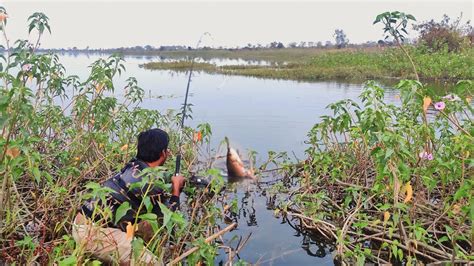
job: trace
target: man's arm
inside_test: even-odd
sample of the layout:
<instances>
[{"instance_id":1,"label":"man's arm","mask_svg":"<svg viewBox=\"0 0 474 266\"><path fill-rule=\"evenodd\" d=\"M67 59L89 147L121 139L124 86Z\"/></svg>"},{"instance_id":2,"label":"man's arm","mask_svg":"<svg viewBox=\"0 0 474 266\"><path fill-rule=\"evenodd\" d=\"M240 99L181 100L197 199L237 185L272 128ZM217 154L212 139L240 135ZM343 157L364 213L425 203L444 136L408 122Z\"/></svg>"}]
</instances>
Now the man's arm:
<instances>
[{"instance_id":1,"label":"man's arm","mask_svg":"<svg viewBox=\"0 0 474 266\"><path fill-rule=\"evenodd\" d=\"M170 209L174 211L175 210L179 207L179 197L182 190L183 189L185 180L183 176L179 175L171 177L171 185L172 183L171 191L172 195L169 202L170 204Z\"/></svg>"}]
</instances>

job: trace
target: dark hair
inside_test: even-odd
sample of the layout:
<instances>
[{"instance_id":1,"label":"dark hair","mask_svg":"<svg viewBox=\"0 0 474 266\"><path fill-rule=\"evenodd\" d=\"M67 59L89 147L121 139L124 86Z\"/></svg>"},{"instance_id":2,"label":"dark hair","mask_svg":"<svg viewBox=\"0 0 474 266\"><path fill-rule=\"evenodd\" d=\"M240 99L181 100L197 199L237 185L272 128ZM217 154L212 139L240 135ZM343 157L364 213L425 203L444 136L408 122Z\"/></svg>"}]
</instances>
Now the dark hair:
<instances>
[{"instance_id":1,"label":"dark hair","mask_svg":"<svg viewBox=\"0 0 474 266\"><path fill-rule=\"evenodd\" d=\"M138 136L137 153L137 158L145 162L153 162L159 159L161 155L162 151L166 150L168 148L169 138L168 134L164 131L158 128L154 128L140 133Z\"/></svg>"}]
</instances>

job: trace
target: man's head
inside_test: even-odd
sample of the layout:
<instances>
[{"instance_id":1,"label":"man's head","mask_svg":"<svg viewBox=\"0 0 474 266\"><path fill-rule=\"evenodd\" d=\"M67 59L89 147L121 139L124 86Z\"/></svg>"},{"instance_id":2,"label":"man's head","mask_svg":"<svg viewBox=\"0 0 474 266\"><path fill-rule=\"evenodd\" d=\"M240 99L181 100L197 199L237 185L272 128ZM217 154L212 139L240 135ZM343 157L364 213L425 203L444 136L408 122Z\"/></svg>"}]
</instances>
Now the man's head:
<instances>
[{"instance_id":1,"label":"man's head","mask_svg":"<svg viewBox=\"0 0 474 266\"><path fill-rule=\"evenodd\" d=\"M138 137L137 152L137 158L147 163L151 166L163 165L166 160L167 156L167 152L169 140L168 134L164 131L160 129L155 128L140 133Z\"/></svg>"}]
</instances>

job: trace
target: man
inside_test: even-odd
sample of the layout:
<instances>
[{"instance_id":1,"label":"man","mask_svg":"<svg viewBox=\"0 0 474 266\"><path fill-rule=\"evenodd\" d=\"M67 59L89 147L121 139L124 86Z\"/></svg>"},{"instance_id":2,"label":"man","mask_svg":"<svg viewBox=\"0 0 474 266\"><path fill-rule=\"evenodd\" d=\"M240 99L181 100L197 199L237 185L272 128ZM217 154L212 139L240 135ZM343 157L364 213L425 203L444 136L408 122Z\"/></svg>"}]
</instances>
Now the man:
<instances>
[{"instance_id":1,"label":"man","mask_svg":"<svg viewBox=\"0 0 474 266\"><path fill-rule=\"evenodd\" d=\"M132 238L126 234L126 226L134 223L137 216L137 212L145 194L150 198L152 205L152 212L159 217L161 213L159 203L163 201L163 190L155 186L136 188L130 188L131 184L142 181L143 175L141 171L149 167L163 166L168 156L168 147L169 137L165 131L158 129L151 129L138 134L137 156L133 159L122 169L120 173L105 181L102 186L109 188L113 191L107 198L107 203L114 215L113 219L109 219L107 227L97 227L91 220L100 220L101 218L94 209L102 203L96 199L87 200L76 217L73 226L73 237L80 248L107 262L118 261L122 264L128 265L132 260L132 249L131 244ZM168 203L170 209L175 210L179 205L179 196L184 184L184 176L172 176L171 181L171 197ZM138 262L152 265L161 264L151 252L145 249ZM128 202L131 208L114 224L116 211L124 202ZM138 231L150 230L150 226L139 220ZM143 207L143 212L147 209Z\"/></svg>"}]
</instances>

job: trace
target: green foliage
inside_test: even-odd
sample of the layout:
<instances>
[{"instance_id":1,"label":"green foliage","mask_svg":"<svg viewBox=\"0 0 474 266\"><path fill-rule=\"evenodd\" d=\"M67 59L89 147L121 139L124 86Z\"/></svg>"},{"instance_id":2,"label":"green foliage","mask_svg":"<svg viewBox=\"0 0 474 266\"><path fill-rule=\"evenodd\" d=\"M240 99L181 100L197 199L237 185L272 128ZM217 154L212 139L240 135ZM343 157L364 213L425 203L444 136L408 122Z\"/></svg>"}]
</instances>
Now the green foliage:
<instances>
[{"instance_id":1,"label":"green foliage","mask_svg":"<svg viewBox=\"0 0 474 266\"><path fill-rule=\"evenodd\" d=\"M99 184L118 171L135 154L136 136L142 131L156 126L169 132L171 152L176 155L179 117L175 110L163 113L138 107L144 98L144 92L134 77L126 78L125 88L117 88L114 81L125 73L124 58L114 55L96 60L89 67L91 73L83 80L74 75L68 76L57 54L36 54L44 30L50 31L48 17L40 12L29 17L29 32L37 30L39 34L35 45L26 40L16 41L0 60L0 246L2 254L10 254L0 260L5 263L59 265L98 264L71 236L73 220L84 199L93 199L95 225L106 226L111 223L117 224L126 213L133 213L135 220L132 226L137 226L139 221L146 222L152 227L149 232L137 232L132 243L135 254L146 248L165 261L176 257L186 248L214 231L222 212L214 206L216 197L203 196L204 191L196 191L186 199L192 207L197 199L203 204L192 217L200 222L191 223L187 222L194 210L185 206L181 212L173 212L161 204L162 218L153 213L149 191L154 187L164 189L163 198L169 197L170 181L165 169L173 169L173 161L169 159L164 167L148 168L142 172L142 181L132 184L130 188L145 191L138 210L133 209L127 201L113 211L107 204L107 199L112 191ZM197 145L209 145L212 133L210 124L199 125L203 138L198 144L191 138L185 138L183 147L185 155L196 156ZM214 244L209 244L212 248L203 245L199 260L212 261L216 254ZM222 177L214 171L215 180L211 188L217 193L223 186ZM170 251L167 247L167 240L172 240L176 250ZM114 93L124 91L124 97L117 98ZM196 130L186 127L184 132L192 132ZM191 160L184 160L184 165L188 167ZM7 13L1 7L0 12Z\"/></svg>"},{"instance_id":2,"label":"green foliage","mask_svg":"<svg viewBox=\"0 0 474 266\"><path fill-rule=\"evenodd\" d=\"M191 265L196 265L199 261L203 261L208 265L215 265L214 260L214 258L217 254L217 247L214 245L206 243L204 239L200 238L201 239L197 239L194 243L195 246L199 247L199 251L196 252L190 255L188 259L188 263Z\"/></svg>"},{"instance_id":3,"label":"green foliage","mask_svg":"<svg viewBox=\"0 0 474 266\"><path fill-rule=\"evenodd\" d=\"M342 79L362 82L368 79L407 78L414 78L413 73L409 70L410 64L403 53L397 49L390 47L386 48L354 49L323 50L319 49L308 49L301 51L294 51L295 56L288 64L273 64L268 66L248 65L233 65L219 67L215 66L202 68L197 64L196 68L211 73L218 73L228 75L238 75L265 78L297 80L303 80L308 81ZM474 52L472 48L455 53L450 53L446 50L441 50L437 52L426 52L423 46L413 47L405 47L417 64L420 78L424 80L446 80L453 81L461 79L474 79L474 73L471 67L474 63ZM144 65L145 68L158 70L163 69L178 70L173 66L182 62L155 62ZM285 57L293 52L281 51L279 55L276 51L275 56ZM257 58L264 55L263 51L255 51L253 55ZM190 70L187 65L183 70Z\"/></svg>"},{"instance_id":4,"label":"green foliage","mask_svg":"<svg viewBox=\"0 0 474 266\"><path fill-rule=\"evenodd\" d=\"M300 211L318 225L316 221L322 220L334 225L340 258L353 263L361 263L368 259L372 261L401 261L411 254L407 248L415 242L420 252L415 258L429 261L427 246L441 251L454 244L463 247L456 250L457 258L466 259L469 255L466 251L470 250L469 240L472 228L474 186L470 177L474 172L472 157L474 125L471 118L474 112L470 102L473 95L473 85L471 81L459 81L449 95L439 95L418 81L402 80L397 86L400 90L400 106L384 103L384 90L376 82L369 82L360 95L361 105L347 99L328 105L334 115L322 117L322 121L314 126L308 136L311 147L307 150L308 158L300 169L301 182L304 188L293 197L294 202L285 208ZM374 247L367 249L361 239L376 232L385 237L371 240ZM455 229L446 227L440 219L456 225ZM449 258L449 254L444 253L445 259ZM424 106L428 98L429 105ZM360 210L352 211L359 206ZM439 233L433 234L434 229Z\"/></svg>"},{"instance_id":5,"label":"green foliage","mask_svg":"<svg viewBox=\"0 0 474 266\"><path fill-rule=\"evenodd\" d=\"M50 34L51 30L49 24L49 19L44 13L38 12L33 13L28 19L29 26L28 29L28 34L29 32L30 34L33 29L37 29L39 33L39 34L43 34L43 33L46 28Z\"/></svg>"},{"instance_id":6,"label":"green foliage","mask_svg":"<svg viewBox=\"0 0 474 266\"><path fill-rule=\"evenodd\" d=\"M384 24L384 33L386 34L385 39L392 37L398 42L399 41L403 42L408 34L406 30L409 20L416 21L415 17L412 15L397 11L392 12L385 12L378 15L373 23L373 24L382 23Z\"/></svg>"}]
</instances>

